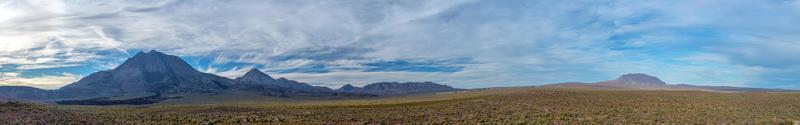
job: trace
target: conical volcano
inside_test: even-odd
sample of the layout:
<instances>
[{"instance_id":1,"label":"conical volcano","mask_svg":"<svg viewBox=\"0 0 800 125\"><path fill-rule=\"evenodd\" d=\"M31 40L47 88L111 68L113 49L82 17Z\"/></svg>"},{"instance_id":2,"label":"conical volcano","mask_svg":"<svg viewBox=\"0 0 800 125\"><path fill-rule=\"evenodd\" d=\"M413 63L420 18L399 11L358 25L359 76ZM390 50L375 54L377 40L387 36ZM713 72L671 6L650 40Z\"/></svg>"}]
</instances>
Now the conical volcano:
<instances>
[{"instance_id":1,"label":"conical volcano","mask_svg":"<svg viewBox=\"0 0 800 125\"><path fill-rule=\"evenodd\" d=\"M157 51L150 51L146 53L141 52L130 58L121 65L111 70L94 73L82 79L77 82L66 86L59 90L63 93L69 93L67 95L75 98L100 97L106 97L110 96L119 97L135 97L146 96L156 94L165 94L185 92L193 92L206 93L226 89L236 82L229 79L210 74L200 72L193 68L179 57L165 54Z\"/></svg>"},{"instance_id":2,"label":"conical volcano","mask_svg":"<svg viewBox=\"0 0 800 125\"><path fill-rule=\"evenodd\" d=\"M196 70L179 57L171 55L167 55L163 53L154 50L146 53L140 52L127 60L122 64L114 69L112 70L119 71L140 71L148 73L164 73L187 74L196 74L201 72Z\"/></svg>"},{"instance_id":3,"label":"conical volcano","mask_svg":"<svg viewBox=\"0 0 800 125\"><path fill-rule=\"evenodd\" d=\"M250 84L270 83L275 83L276 81L277 80L267 74L264 73L254 68L249 71L244 75L235 79L237 81L241 83Z\"/></svg>"}]
</instances>

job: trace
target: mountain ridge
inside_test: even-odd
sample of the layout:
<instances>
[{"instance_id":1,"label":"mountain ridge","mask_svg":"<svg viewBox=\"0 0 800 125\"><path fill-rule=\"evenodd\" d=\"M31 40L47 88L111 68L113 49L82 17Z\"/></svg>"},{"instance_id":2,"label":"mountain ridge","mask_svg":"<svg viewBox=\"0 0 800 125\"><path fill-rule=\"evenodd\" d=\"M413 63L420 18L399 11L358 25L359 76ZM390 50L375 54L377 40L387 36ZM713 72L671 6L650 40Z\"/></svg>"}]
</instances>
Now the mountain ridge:
<instances>
[{"instance_id":1,"label":"mountain ridge","mask_svg":"<svg viewBox=\"0 0 800 125\"><path fill-rule=\"evenodd\" d=\"M796 91L798 90L773 89L753 88L743 87L721 86L706 86L682 84L669 84L660 80L659 78L645 74L641 73L630 73L628 74L624 74L617 78L617 79L599 82L590 83L578 82L570 82L550 84L543 85L537 86L544 88L572 88L595 89L620 90L693 90L702 91L725 92L738 92L742 91L751 92L773 92Z\"/></svg>"},{"instance_id":2,"label":"mountain ridge","mask_svg":"<svg viewBox=\"0 0 800 125\"><path fill-rule=\"evenodd\" d=\"M11 98L27 100L35 100L50 99L46 97L49 97L55 96L57 95L55 91L53 90L47 90L26 86L0 86L0 95L8 100Z\"/></svg>"},{"instance_id":3,"label":"mountain ridge","mask_svg":"<svg viewBox=\"0 0 800 125\"><path fill-rule=\"evenodd\" d=\"M195 69L178 56L169 55L153 50L148 52L140 52L124 61L121 65L110 70L98 71L56 90L47 90L24 86L0 86L0 96L9 100L52 101L73 104L115 104L119 103L148 104L170 99L179 99L176 95L193 95L198 94L219 95L223 96L228 93L249 93L262 96L287 97L357 97L381 95L397 95L457 91L462 90L445 85L429 82L378 82L366 85L362 87L357 87L347 84L335 90L330 88L312 85L284 78L275 78L257 69L251 69L243 75L234 79L226 78L213 74L201 72ZM571 88L612 89L657 90L689 90L712 91L793 91L780 89L767 89L721 86L701 86L680 84L674 85L665 82L656 77L639 73L633 73L623 75L613 80L591 83L573 82L544 85L539 87Z\"/></svg>"},{"instance_id":4,"label":"mountain ridge","mask_svg":"<svg viewBox=\"0 0 800 125\"><path fill-rule=\"evenodd\" d=\"M296 81L287 79L282 77L277 79L275 79L267 74L262 72L255 68L248 71L245 75L235 78L234 80L240 83L248 84L252 84L273 85L288 88L305 91L320 91L333 92L333 90L329 88L325 87L321 87L309 85L309 84Z\"/></svg>"},{"instance_id":5,"label":"mountain ridge","mask_svg":"<svg viewBox=\"0 0 800 125\"><path fill-rule=\"evenodd\" d=\"M313 86L300 82L283 78L274 79L267 74L255 69L236 79L231 79L208 73L201 72L195 69L178 56L164 54L154 50L147 52L140 52L124 61L121 65L109 70L95 72L75 82L55 90L47 90L24 86L0 86L0 96L15 99L46 101L54 101L60 104L97 104L101 105L124 104L148 104L170 99L179 99L170 95L194 95L198 94L215 95L230 93L253 93L257 95L281 97L302 97L306 96L321 97L344 96L369 96L371 95L336 92L326 87ZM193 94L180 94L182 93L195 93Z\"/></svg>"},{"instance_id":6,"label":"mountain ridge","mask_svg":"<svg viewBox=\"0 0 800 125\"><path fill-rule=\"evenodd\" d=\"M435 83L431 82L407 82L403 83L397 82L379 82L375 83L369 84L362 87L355 87L349 84L343 86L336 90L337 91L346 92L361 93L381 95L399 95L408 94L423 93L442 92L457 91L462 89L457 89L449 86Z\"/></svg>"}]
</instances>

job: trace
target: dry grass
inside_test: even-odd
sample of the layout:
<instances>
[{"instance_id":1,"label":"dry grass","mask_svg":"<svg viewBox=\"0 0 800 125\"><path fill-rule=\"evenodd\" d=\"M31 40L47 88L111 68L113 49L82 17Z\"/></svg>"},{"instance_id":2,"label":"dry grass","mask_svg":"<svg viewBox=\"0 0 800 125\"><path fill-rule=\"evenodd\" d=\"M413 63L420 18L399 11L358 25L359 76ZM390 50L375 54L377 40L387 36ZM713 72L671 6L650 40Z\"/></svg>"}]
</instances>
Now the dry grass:
<instances>
[{"instance_id":1,"label":"dry grass","mask_svg":"<svg viewBox=\"0 0 800 125\"><path fill-rule=\"evenodd\" d=\"M465 93L442 95L433 95L381 98L377 99L333 100L316 101L312 100L287 100L263 103L198 105L158 105L146 107L129 107L45 106L31 105L11 106L3 105L0 109L2 124L29 123L78 123L91 124L95 123L112 124L238 124L246 123L261 124L429 124L458 123L479 124L483 123L498 124L673 124L791 124L800 119L800 93L717 93L693 91L617 91L597 90L524 88L522 89L499 89ZM6 117L9 116L28 116L37 115L33 117Z\"/></svg>"}]
</instances>

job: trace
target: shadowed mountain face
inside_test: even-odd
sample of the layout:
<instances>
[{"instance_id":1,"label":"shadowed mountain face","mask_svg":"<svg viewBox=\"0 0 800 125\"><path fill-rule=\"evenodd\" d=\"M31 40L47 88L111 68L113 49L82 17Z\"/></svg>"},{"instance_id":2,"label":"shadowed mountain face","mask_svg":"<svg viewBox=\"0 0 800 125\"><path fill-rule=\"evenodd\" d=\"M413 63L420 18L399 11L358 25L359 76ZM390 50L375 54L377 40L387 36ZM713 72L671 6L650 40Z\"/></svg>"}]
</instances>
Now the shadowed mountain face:
<instances>
[{"instance_id":1,"label":"shadowed mountain face","mask_svg":"<svg viewBox=\"0 0 800 125\"><path fill-rule=\"evenodd\" d=\"M391 82L380 82L376 83L370 84L360 88L348 84L336 90L339 91L357 93L373 94L380 95L398 95L407 94L422 93L441 92L456 91L460 90L446 85L437 84L432 82L409 82L405 83Z\"/></svg>"},{"instance_id":2,"label":"shadowed mountain face","mask_svg":"<svg viewBox=\"0 0 800 125\"><path fill-rule=\"evenodd\" d=\"M199 72L186 63L180 58L176 56L168 55L155 51L151 51L146 53L141 52L130 58L121 65L114 69L107 71L101 71L90 75L74 83L59 89L60 92L67 94L68 98L87 98L113 96L132 97L138 97L159 94L165 94L187 92L192 92L207 93L226 89L230 86L236 83L232 80L211 74Z\"/></svg>"}]
</instances>

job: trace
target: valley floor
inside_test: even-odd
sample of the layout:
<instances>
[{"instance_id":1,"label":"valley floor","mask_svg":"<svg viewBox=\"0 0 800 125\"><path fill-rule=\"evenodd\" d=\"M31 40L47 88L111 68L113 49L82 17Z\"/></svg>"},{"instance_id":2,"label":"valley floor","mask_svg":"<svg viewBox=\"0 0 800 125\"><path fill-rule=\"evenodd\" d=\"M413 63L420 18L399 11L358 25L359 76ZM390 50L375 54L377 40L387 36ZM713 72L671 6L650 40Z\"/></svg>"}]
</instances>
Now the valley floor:
<instances>
[{"instance_id":1,"label":"valley floor","mask_svg":"<svg viewBox=\"0 0 800 125\"><path fill-rule=\"evenodd\" d=\"M505 88L470 91L465 93L424 95L367 99L331 100L274 100L261 103L245 103L190 105L110 106L112 107L38 105L18 103L5 103L0 106L0 124L45 124L52 123L75 124L239 124L245 123L258 124L428 124L455 123L480 124L569 124L573 123L600 124L721 124L800 124L800 93L722 93L691 91L631 91L609 90L566 89L516 88Z\"/></svg>"}]
</instances>

